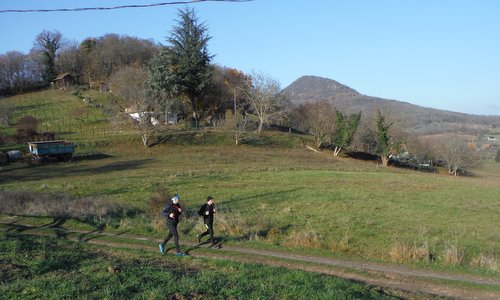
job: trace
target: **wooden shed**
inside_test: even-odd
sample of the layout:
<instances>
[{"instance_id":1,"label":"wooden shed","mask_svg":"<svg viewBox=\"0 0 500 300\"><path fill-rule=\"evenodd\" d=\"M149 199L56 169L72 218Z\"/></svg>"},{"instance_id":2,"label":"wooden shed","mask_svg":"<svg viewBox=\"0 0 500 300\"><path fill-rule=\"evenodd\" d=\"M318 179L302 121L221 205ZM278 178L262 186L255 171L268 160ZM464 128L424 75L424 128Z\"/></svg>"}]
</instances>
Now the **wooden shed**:
<instances>
[{"instance_id":1,"label":"wooden shed","mask_svg":"<svg viewBox=\"0 0 500 300\"><path fill-rule=\"evenodd\" d=\"M69 86L73 85L75 84L77 79L75 74L69 73L62 73L64 74L60 74L54 79L54 83L56 87L65 90L67 90Z\"/></svg>"}]
</instances>

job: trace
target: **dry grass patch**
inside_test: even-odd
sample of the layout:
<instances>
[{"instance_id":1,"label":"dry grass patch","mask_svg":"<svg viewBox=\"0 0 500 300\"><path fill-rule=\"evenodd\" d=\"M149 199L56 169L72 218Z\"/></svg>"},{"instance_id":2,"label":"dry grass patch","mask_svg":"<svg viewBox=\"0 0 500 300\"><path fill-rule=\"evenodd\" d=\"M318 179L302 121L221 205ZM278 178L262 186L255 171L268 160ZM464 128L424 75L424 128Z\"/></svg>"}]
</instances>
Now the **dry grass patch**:
<instances>
[{"instance_id":1,"label":"dry grass patch","mask_svg":"<svg viewBox=\"0 0 500 300\"><path fill-rule=\"evenodd\" d=\"M496 257L492 254L484 254L482 253L475 257L471 260L470 265L474 267L478 267L484 269L497 272L500 271L500 263L497 257Z\"/></svg>"},{"instance_id":2,"label":"dry grass patch","mask_svg":"<svg viewBox=\"0 0 500 300\"><path fill-rule=\"evenodd\" d=\"M461 265L464 259L464 251L456 244L447 243L443 251L442 257L443 263L447 264L448 265L456 266Z\"/></svg>"},{"instance_id":3,"label":"dry grass patch","mask_svg":"<svg viewBox=\"0 0 500 300\"><path fill-rule=\"evenodd\" d=\"M289 235L282 242L283 246L297 247L314 248L320 248L323 244L323 240L320 234L310 226L302 230L295 230L291 231Z\"/></svg>"},{"instance_id":4,"label":"dry grass patch","mask_svg":"<svg viewBox=\"0 0 500 300\"><path fill-rule=\"evenodd\" d=\"M403 242L397 241L392 246L389 252L389 256L392 261L400 263L406 262L421 261L431 261L431 254L429 249L429 245L427 241L416 243L418 242L413 242L412 244L408 244Z\"/></svg>"}]
</instances>

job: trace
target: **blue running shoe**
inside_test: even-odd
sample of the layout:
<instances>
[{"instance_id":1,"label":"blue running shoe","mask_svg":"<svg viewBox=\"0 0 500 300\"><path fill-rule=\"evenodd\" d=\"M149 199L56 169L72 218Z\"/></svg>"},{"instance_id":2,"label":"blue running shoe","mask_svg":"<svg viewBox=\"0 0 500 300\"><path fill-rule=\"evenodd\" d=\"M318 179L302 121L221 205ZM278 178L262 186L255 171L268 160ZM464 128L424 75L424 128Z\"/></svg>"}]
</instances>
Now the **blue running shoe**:
<instances>
[{"instance_id":1,"label":"blue running shoe","mask_svg":"<svg viewBox=\"0 0 500 300\"><path fill-rule=\"evenodd\" d=\"M159 248L161 253L164 253L164 246L161 244L159 244Z\"/></svg>"},{"instance_id":2,"label":"blue running shoe","mask_svg":"<svg viewBox=\"0 0 500 300\"><path fill-rule=\"evenodd\" d=\"M181 252L179 252L174 255L178 256L186 256L186 254Z\"/></svg>"}]
</instances>

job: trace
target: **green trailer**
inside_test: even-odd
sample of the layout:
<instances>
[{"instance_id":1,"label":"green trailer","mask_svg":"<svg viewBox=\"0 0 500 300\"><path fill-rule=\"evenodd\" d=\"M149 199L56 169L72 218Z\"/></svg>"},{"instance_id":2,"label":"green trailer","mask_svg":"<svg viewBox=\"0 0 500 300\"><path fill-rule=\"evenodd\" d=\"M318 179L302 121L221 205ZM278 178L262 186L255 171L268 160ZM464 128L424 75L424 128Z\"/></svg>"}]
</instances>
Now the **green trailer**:
<instances>
[{"instance_id":1,"label":"green trailer","mask_svg":"<svg viewBox=\"0 0 500 300\"><path fill-rule=\"evenodd\" d=\"M28 143L29 151L32 157L37 160L43 162L44 160L57 159L57 161L71 161L73 157L75 146L73 143L63 140L56 140L52 141L46 141L30 142Z\"/></svg>"}]
</instances>

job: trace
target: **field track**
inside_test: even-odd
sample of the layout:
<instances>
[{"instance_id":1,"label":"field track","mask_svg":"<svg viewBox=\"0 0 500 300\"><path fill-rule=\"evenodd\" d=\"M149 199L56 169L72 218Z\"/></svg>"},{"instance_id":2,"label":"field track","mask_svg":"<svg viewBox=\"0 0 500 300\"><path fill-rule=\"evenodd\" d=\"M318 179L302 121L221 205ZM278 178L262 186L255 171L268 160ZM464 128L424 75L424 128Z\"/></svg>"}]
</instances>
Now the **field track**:
<instances>
[{"instance_id":1,"label":"field track","mask_svg":"<svg viewBox=\"0 0 500 300\"><path fill-rule=\"evenodd\" d=\"M500 291L485 291L469 287L476 285L489 286L496 290L500 290L500 280L477 276L456 274L424 270L401 266L378 263L353 261L340 259L300 255L283 252L232 246L227 246L222 243L222 248L218 250L207 249L208 245L183 243L182 247L190 256L224 259L248 263L256 263L302 270L340 277L378 287L390 293L403 298L422 299L438 296L460 299L500 299ZM147 251L158 251L159 240L142 236L135 236L124 233L116 233L102 232L98 230L90 231L69 230L62 227L56 222L40 226L25 224L3 218L0 222L0 226L4 232L13 232L20 234L61 238L77 242L82 242L117 248L132 249L139 249Z\"/></svg>"}]
</instances>

